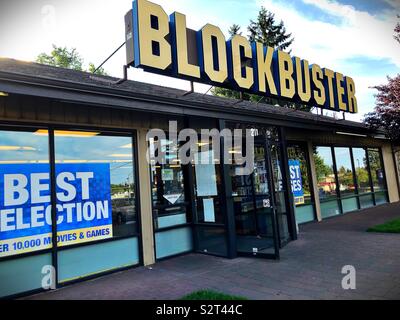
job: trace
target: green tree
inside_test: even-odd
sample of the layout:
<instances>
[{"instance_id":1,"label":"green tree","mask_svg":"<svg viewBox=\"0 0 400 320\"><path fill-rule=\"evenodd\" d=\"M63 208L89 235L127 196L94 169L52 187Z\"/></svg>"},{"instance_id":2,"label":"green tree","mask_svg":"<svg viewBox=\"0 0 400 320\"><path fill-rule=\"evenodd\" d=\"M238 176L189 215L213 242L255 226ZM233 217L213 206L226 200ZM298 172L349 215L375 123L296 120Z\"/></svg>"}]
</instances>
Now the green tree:
<instances>
[{"instance_id":1,"label":"green tree","mask_svg":"<svg viewBox=\"0 0 400 320\"><path fill-rule=\"evenodd\" d=\"M382 169L381 165L381 161L380 154L378 151L369 151L368 153L370 169L371 169L372 174L373 178L375 173L376 174L377 171Z\"/></svg>"},{"instance_id":2,"label":"green tree","mask_svg":"<svg viewBox=\"0 0 400 320\"><path fill-rule=\"evenodd\" d=\"M83 66L84 61L75 48L59 47L53 44L53 48L50 54L44 53L39 54L35 61L38 63L58 67L71 69L80 71L84 71ZM89 67L88 72L95 73L99 75L106 75L105 69L101 68L95 72L95 67L93 63L89 63Z\"/></svg>"},{"instance_id":3,"label":"green tree","mask_svg":"<svg viewBox=\"0 0 400 320\"><path fill-rule=\"evenodd\" d=\"M325 164L324 160L315 150L314 152L314 160L317 176L318 183L319 182L324 182L325 178L326 177L332 174L332 169L329 165Z\"/></svg>"},{"instance_id":4,"label":"green tree","mask_svg":"<svg viewBox=\"0 0 400 320\"><path fill-rule=\"evenodd\" d=\"M43 64L59 67L82 71L83 60L77 52L75 48L69 49L66 47L58 47L53 44L53 49L50 54L42 53L37 57L36 62Z\"/></svg>"},{"instance_id":5,"label":"green tree","mask_svg":"<svg viewBox=\"0 0 400 320\"><path fill-rule=\"evenodd\" d=\"M397 74L394 78L388 77L388 82L389 83L373 87L379 91L375 96L376 98L376 106L373 112L368 113L365 117L364 121L370 128L377 129L381 129L385 132L386 136L392 140L395 144L400 145L400 74ZM395 40L400 43L400 23L397 24L394 30L395 34L394 35Z\"/></svg>"},{"instance_id":6,"label":"green tree","mask_svg":"<svg viewBox=\"0 0 400 320\"><path fill-rule=\"evenodd\" d=\"M239 25L235 24L234 24L229 28L228 32L230 36L236 35L240 35L243 33L240 31L241 27Z\"/></svg>"},{"instance_id":7,"label":"green tree","mask_svg":"<svg viewBox=\"0 0 400 320\"><path fill-rule=\"evenodd\" d=\"M278 23L275 18L275 14L269 11L263 6L259 12L259 13L256 21L251 20L248 27L249 35L249 40L259 42L266 46L267 46L284 51L290 48L294 40L291 33L287 33L286 28L282 20ZM299 110L308 111L312 110L310 106L294 103L281 99L273 99L275 98L264 99L259 96L250 97L252 101L264 101L271 104L292 108ZM287 51L291 54L291 49Z\"/></svg>"},{"instance_id":8,"label":"green tree","mask_svg":"<svg viewBox=\"0 0 400 320\"><path fill-rule=\"evenodd\" d=\"M350 186L354 185L354 182L352 170L348 169L347 169L343 166L339 168L338 175L340 183L345 186Z\"/></svg>"},{"instance_id":9,"label":"green tree","mask_svg":"<svg viewBox=\"0 0 400 320\"><path fill-rule=\"evenodd\" d=\"M93 63L89 63L89 65L88 72L99 75L107 75L107 74L104 69L103 67L102 69L102 67L97 70L96 71L96 67Z\"/></svg>"},{"instance_id":10,"label":"green tree","mask_svg":"<svg viewBox=\"0 0 400 320\"><path fill-rule=\"evenodd\" d=\"M250 20L250 23L248 27L249 35L248 37L249 41L256 41L262 43L263 45L272 47L275 49L285 50L290 47L294 40L291 33L287 33L283 21L277 23L275 19L275 15L262 7L259 13L256 21ZM305 106L289 102L281 99L277 99L258 95L240 92L234 90L216 87L211 90L213 95L245 100L259 103L258 102L288 107L306 111L310 110L310 106ZM230 36L241 34L239 25L233 24L228 31Z\"/></svg>"},{"instance_id":11,"label":"green tree","mask_svg":"<svg viewBox=\"0 0 400 320\"><path fill-rule=\"evenodd\" d=\"M281 50L285 50L290 47L294 40L291 33L288 34L282 20L278 24L275 19L275 14L269 11L263 6L259 12L259 13L256 21L251 20L248 28L250 41L256 41L268 46Z\"/></svg>"},{"instance_id":12,"label":"green tree","mask_svg":"<svg viewBox=\"0 0 400 320\"><path fill-rule=\"evenodd\" d=\"M368 171L364 168L357 168L356 170L356 174L359 186L361 187L359 188L368 188L369 184L369 176Z\"/></svg>"}]
</instances>

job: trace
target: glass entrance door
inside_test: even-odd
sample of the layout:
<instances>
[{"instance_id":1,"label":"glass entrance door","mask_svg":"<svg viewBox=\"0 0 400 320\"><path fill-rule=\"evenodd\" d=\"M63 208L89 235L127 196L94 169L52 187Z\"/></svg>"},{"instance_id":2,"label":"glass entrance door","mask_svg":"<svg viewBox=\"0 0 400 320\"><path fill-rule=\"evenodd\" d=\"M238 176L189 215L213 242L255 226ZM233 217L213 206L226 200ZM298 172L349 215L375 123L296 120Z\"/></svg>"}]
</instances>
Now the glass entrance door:
<instances>
[{"instance_id":1,"label":"glass entrance door","mask_svg":"<svg viewBox=\"0 0 400 320\"><path fill-rule=\"evenodd\" d=\"M254 154L254 171L249 175L237 175L240 166L233 164L231 168L232 184L232 193L234 208L236 231L236 235L237 251L239 255L250 255L277 258L279 254L279 241L277 236L275 202L272 190L274 190L273 183L271 176L271 165L269 153L265 136L262 135L255 137Z\"/></svg>"}]
</instances>

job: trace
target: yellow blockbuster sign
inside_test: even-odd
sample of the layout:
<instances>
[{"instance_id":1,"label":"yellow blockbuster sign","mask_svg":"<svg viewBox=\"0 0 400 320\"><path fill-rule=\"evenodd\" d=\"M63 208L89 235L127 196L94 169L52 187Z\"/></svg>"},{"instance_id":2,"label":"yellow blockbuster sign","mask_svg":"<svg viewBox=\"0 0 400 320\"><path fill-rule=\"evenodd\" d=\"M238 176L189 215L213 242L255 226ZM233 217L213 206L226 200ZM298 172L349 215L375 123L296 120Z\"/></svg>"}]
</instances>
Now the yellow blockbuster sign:
<instances>
[{"instance_id":1,"label":"yellow blockbuster sign","mask_svg":"<svg viewBox=\"0 0 400 320\"><path fill-rule=\"evenodd\" d=\"M126 15L127 29L127 50L128 64L149 71L189 80L261 95L280 98L295 102L337 111L357 113L357 100L355 96L355 85L352 78L314 64L310 65L307 60L294 57L283 51L274 49L257 42L250 43L246 38L240 35L235 35L227 41L220 28L211 24L207 24L197 32L186 28L186 15L176 12L168 16L161 6L145 0L134 0L133 9Z\"/></svg>"}]
</instances>

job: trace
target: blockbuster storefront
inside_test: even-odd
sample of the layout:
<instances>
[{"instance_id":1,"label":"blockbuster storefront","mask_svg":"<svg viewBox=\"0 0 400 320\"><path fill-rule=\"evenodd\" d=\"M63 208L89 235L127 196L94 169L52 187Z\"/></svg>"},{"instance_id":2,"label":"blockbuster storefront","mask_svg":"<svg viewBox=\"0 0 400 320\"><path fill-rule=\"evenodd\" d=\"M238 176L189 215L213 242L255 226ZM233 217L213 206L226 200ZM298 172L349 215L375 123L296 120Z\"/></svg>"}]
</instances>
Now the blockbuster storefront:
<instances>
[{"instance_id":1,"label":"blockbuster storefront","mask_svg":"<svg viewBox=\"0 0 400 320\"><path fill-rule=\"evenodd\" d=\"M8 297L42 290L44 275L51 274L57 287L127 268L153 264L162 259L193 252L231 258L242 256L279 259L280 248L297 239L301 224L315 222L372 207L399 201L398 175L394 148L381 132L372 130L359 123L271 105L218 97L48 66L2 58L0 62L0 297ZM197 136L204 129L250 130L254 143L252 170L247 174L240 173L241 163L224 163L214 156L217 150L208 147L207 156L213 160L207 164L183 163L175 156L181 146L174 143L171 121L176 124L176 132L189 127ZM207 83L227 82L221 75L225 61L230 80L246 91L256 84L247 82L250 71L260 74L260 67L243 62L235 75L235 60L252 56L240 38L228 42L226 49L232 52L236 44L242 54L227 54L226 62L220 55L223 50L216 33L210 28L202 30L202 54L189 55L190 63L176 65L174 74L185 73L190 80L202 82L203 73L209 76ZM164 75L174 59L180 60L182 51L171 49L166 64L163 55L165 35L150 40L151 48L144 52L143 34L150 30L161 30L163 22L161 11L146 1L134 1L133 12L127 14L127 51L128 65L155 71L163 68ZM305 68L311 75L316 93L310 105L325 104L324 97L344 112L357 112L354 83L350 78L315 67ZM273 66L276 59L278 73L263 72L263 81L257 81L257 91L287 97L293 89L304 103L308 91L291 88L290 64L280 51L275 54L260 49L266 55L263 64ZM147 135L150 129L163 130L167 135L159 142L169 161L164 163L148 160L148 153L153 142ZM219 57L217 64L207 61L206 32L210 32L210 51ZM169 26L183 25L182 15L173 13ZM168 39L170 44L182 42L182 33L177 32ZM303 69L304 61L293 59L295 70ZM334 87L338 95L323 96L323 83L330 94ZM320 76L335 80L333 86L318 80ZM199 62L199 78L194 67L196 58ZM140 28L147 24L148 31L141 34ZM303 81L297 81L307 87L307 79ZM144 12L150 16L148 20L143 18ZM200 139L198 145L209 144ZM228 153L233 154L237 152L233 147ZM220 136L221 147L225 138ZM279 82L275 88L270 84Z\"/></svg>"}]
</instances>

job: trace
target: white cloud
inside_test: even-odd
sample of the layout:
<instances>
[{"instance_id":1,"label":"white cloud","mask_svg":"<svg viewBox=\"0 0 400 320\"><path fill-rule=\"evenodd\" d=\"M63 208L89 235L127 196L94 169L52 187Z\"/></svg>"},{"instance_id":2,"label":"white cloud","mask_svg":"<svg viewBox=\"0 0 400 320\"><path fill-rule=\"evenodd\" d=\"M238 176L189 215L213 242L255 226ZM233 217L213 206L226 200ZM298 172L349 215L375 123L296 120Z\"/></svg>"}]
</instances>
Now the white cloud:
<instances>
[{"instance_id":1,"label":"white cloud","mask_svg":"<svg viewBox=\"0 0 400 320\"><path fill-rule=\"evenodd\" d=\"M399 46L393 39L393 29L397 21L395 12L387 13L384 18L360 11L351 6L345 6L333 1L323 0L302 0L306 3L312 4L329 14L343 18L344 24L336 25L320 21L311 21L291 6L280 1L266 0L253 0L255 11L262 5L276 14L277 18L284 20L288 30L294 34L293 54L332 69L353 77L356 82L361 113L370 111L373 106L373 90L368 87L386 82L385 75L365 77L354 72L350 64L343 62L347 59L361 55L379 59L388 59L400 68ZM52 43L62 46L76 47L87 63L92 62L97 65L119 46L124 40L124 15L131 8L132 0L113 1L104 0L56 2L55 0L49 0L48 3L54 3L56 22L49 28L42 11L43 7L31 1L28 14L22 14L12 19L0 36L2 43L0 50L0 56L4 56L33 61L40 52L50 52ZM225 32L238 16L246 17L241 21L254 18L254 11L239 12L233 7L226 10L212 10L208 7L201 7L198 2L183 0L151 0L162 5L167 14L178 11L187 15L188 28L198 29L208 22L220 26ZM186 81L146 73L140 70L130 69L129 77L134 80L175 87L187 90L190 84ZM120 50L105 66L106 71L115 76L122 76L122 67L125 61L125 50ZM196 90L205 92L210 86L196 85ZM385 0L399 8L399 0Z\"/></svg>"},{"instance_id":2,"label":"white cloud","mask_svg":"<svg viewBox=\"0 0 400 320\"><path fill-rule=\"evenodd\" d=\"M339 4L339 3L326 0L302 0L303 2L307 4L311 4L325 11L330 14L338 16L346 16L348 20L353 21L355 17L355 10L353 6Z\"/></svg>"},{"instance_id":3,"label":"white cloud","mask_svg":"<svg viewBox=\"0 0 400 320\"><path fill-rule=\"evenodd\" d=\"M390 60L400 68L400 63L399 46L393 39L393 30L396 23L396 16L387 17L387 20L382 20L365 12L356 10L351 6L346 6L333 2L325 0L302 0L306 3L312 3L330 14L342 17L345 23L341 25L335 25L330 23L308 19L294 8L280 2L269 0L256 1L276 14L277 18L284 20L287 27L288 31L292 32L296 40L293 46L293 53L308 57L314 61L322 61L321 64L335 64L342 59L358 56L366 56L379 59L386 58Z\"/></svg>"},{"instance_id":4,"label":"white cloud","mask_svg":"<svg viewBox=\"0 0 400 320\"><path fill-rule=\"evenodd\" d=\"M373 95L376 91L369 87L386 82L386 75L364 77L359 75L351 68L351 64L344 62L348 59L360 56L365 56L376 59L388 59L400 69L400 62L399 45L393 40L393 30L396 23L396 15L393 13L384 19L372 15L366 12L356 10L353 6L342 5L334 1L322 0L302 0L308 4L312 4L329 14L343 18L343 23L339 25L308 19L293 7L283 3L270 0L257 0L257 5L263 5L269 10L275 13L277 18L283 20L289 32L292 32L295 38L292 54L307 59L312 63L316 63L354 78L356 83L360 112L358 116L352 118L357 120L361 119L364 113L372 111L374 104ZM374 68L372 64L365 68ZM395 74L399 70L393 70Z\"/></svg>"}]
</instances>

